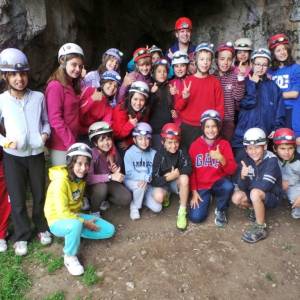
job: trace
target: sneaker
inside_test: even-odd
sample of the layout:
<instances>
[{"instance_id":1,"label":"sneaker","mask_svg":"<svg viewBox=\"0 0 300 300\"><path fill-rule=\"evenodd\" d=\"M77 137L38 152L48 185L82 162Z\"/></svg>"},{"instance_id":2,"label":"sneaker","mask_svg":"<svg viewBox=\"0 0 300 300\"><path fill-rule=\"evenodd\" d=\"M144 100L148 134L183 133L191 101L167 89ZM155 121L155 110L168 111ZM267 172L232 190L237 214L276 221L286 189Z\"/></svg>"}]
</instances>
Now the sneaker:
<instances>
[{"instance_id":1,"label":"sneaker","mask_svg":"<svg viewBox=\"0 0 300 300\"><path fill-rule=\"evenodd\" d=\"M215 212L215 222L216 226L220 227L224 227L227 223L227 220L225 211L218 210L216 207Z\"/></svg>"},{"instance_id":2,"label":"sneaker","mask_svg":"<svg viewBox=\"0 0 300 300\"><path fill-rule=\"evenodd\" d=\"M90 215L100 218L101 218L101 216L100 211L96 211L98 212L94 212L90 213Z\"/></svg>"},{"instance_id":3,"label":"sneaker","mask_svg":"<svg viewBox=\"0 0 300 300\"><path fill-rule=\"evenodd\" d=\"M7 244L5 239L0 239L0 252L5 252L7 249Z\"/></svg>"},{"instance_id":4,"label":"sneaker","mask_svg":"<svg viewBox=\"0 0 300 300\"><path fill-rule=\"evenodd\" d=\"M293 208L291 214L292 218L296 219L300 219L300 209L298 208Z\"/></svg>"},{"instance_id":5,"label":"sneaker","mask_svg":"<svg viewBox=\"0 0 300 300\"><path fill-rule=\"evenodd\" d=\"M249 221L250 220L252 222L256 222L256 217L255 212L253 208L246 208L245 213L245 214Z\"/></svg>"},{"instance_id":6,"label":"sneaker","mask_svg":"<svg viewBox=\"0 0 300 300\"><path fill-rule=\"evenodd\" d=\"M15 254L18 256L23 256L27 254L28 252L27 245L27 241L18 241L14 243Z\"/></svg>"},{"instance_id":7,"label":"sneaker","mask_svg":"<svg viewBox=\"0 0 300 300\"><path fill-rule=\"evenodd\" d=\"M89 200L85 195L83 198L83 203L81 209L81 210L86 211L88 211L90 208Z\"/></svg>"},{"instance_id":8,"label":"sneaker","mask_svg":"<svg viewBox=\"0 0 300 300\"><path fill-rule=\"evenodd\" d=\"M130 217L132 220L136 220L140 219L140 215L139 210L135 208L131 208L130 211Z\"/></svg>"},{"instance_id":9,"label":"sneaker","mask_svg":"<svg viewBox=\"0 0 300 300\"><path fill-rule=\"evenodd\" d=\"M249 243L254 243L258 242L258 241L266 238L267 237L267 233L266 224L261 225L256 223L254 223L244 232L242 236L242 240Z\"/></svg>"},{"instance_id":10,"label":"sneaker","mask_svg":"<svg viewBox=\"0 0 300 300\"><path fill-rule=\"evenodd\" d=\"M105 210L109 209L110 205L108 201L102 201L100 205L100 210L103 211L107 211Z\"/></svg>"},{"instance_id":11,"label":"sneaker","mask_svg":"<svg viewBox=\"0 0 300 300\"><path fill-rule=\"evenodd\" d=\"M170 193L167 192L164 197L162 204L163 209L164 208L168 208L170 205Z\"/></svg>"},{"instance_id":12,"label":"sneaker","mask_svg":"<svg viewBox=\"0 0 300 300\"><path fill-rule=\"evenodd\" d=\"M72 256L64 255L64 263L70 274L74 276L78 276L83 274L84 273L84 269L83 267L78 260L77 256Z\"/></svg>"},{"instance_id":13,"label":"sneaker","mask_svg":"<svg viewBox=\"0 0 300 300\"><path fill-rule=\"evenodd\" d=\"M187 215L186 208L182 207L180 207L178 212L177 219L177 223L176 225L179 230L186 230L187 226L187 220L186 213Z\"/></svg>"},{"instance_id":14,"label":"sneaker","mask_svg":"<svg viewBox=\"0 0 300 300\"><path fill-rule=\"evenodd\" d=\"M46 232L42 232L38 233L38 238L41 244L43 245L47 245L51 244L52 240L52 239L51 235L49 231L44 231Z\"/></svg>"}]
</instances>

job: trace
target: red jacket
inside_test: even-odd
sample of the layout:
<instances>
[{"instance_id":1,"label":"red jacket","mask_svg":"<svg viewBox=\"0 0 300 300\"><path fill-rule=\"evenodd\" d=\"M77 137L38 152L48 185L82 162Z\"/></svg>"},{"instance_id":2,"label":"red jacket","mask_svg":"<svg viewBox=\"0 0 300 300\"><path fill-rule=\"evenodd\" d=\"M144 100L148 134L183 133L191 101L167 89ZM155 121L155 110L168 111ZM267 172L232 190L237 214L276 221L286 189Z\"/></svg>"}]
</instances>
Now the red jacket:
<instances>
[{"instance_id":1,"label":"red jacket","mask_svg":"<svg viewBox=\"0 0 300 300\"><path fill-rule=\"evenodd\" d=\"M108 102L106 97L104 95L100 101L94 101L91 97L97 88L92 87L88 87L83 90L81 95L80 118L80 126L81 124L80 133L83 134L87 134L89 126L98 121L105 121L111 125L112 121L112 109Z\"/></svg>"},{"instance_id":2,"label":"red jacket","mask_svg":"<svg viewBox=\"0 0 300 300\"><path fill-rule=\"evenodd\" d=\"M209 75L204 78L199 78L194 75L190 75L185 79L186 87L191 83L190 91L190 95L187 99L183 99L181 94L178 99L175 99L175 110L180 112L180 116L182 120L182 122L193 126L200 126L200 117L202 113L206 110L211 109L217 110L223 119L224 113L224 99L223 90L220 82L214 75Z\"/></svg>"},{"instance_id":3,"label":"red jacket","mask_svg":"<svg viewBox=\"0 0 300 300\"><path fill-rule=\"evenodd\" d=\"M203 136L201 136L194 141L191 145L189 150L189 154L192 162L192 168L193 170L190 179L191 190L210 189L215 182L224 177L234 174L237 167L232 151L231 147L228 141L220 138L215 141L212 145L208 145L205 140ZM216 150L218 144L221 153L224 157L226 161L225 167L224 165L223 167L219 161L211 158L209 154L210 150Z\"/></svg>"}]
</instances>

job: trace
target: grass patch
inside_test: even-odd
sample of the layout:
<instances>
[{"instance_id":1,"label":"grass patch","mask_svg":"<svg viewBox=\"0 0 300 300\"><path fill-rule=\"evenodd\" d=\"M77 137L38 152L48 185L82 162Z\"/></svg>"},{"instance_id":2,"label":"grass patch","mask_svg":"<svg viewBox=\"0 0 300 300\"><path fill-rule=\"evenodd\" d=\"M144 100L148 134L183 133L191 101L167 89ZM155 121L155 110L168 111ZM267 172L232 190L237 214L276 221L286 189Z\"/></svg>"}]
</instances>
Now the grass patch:
<instances>
[{"instance_id":1,"label":"grass patch","mask_svg":"<svg viewBox=\"0 0 300 300\"><path fill-rule=\"evenodd\" d=\"M50 295L43 299L46 300L64 300L65 298L65 296L63 291L58 291L54 293L55 294Z\"/></svg>"},{"instance_id":2,"label":"grass patch","mask_svg":"<svg viewBox=\"0 0 300 300\"><path fill-rule=\"evenodd\" d=\"M0 300L23 299L26 292L31 285L31 282L28 276L24 271L22 267L22 262L23 258L15 255L13 249L8 251L0 254L0 267L1 265L0 272Z\"/></svg>"},{"instance_id":3,"label":"grass patch","mask_svg":"<svg viewBox=\"0 0 300 300\"><path fill-rule=\"evenodd\" d=\"M96 273L96 269L92 265L88 265L86 268L84 273L82 277L82 281L85 285L89 286L94 285L94 284L103 282L103 277L98 276Z\"/></svg>"},{"instance_id":4,"label":"grass patch","mask_svg":"<svg viewBox=\"0 0 300 300\"><path fill-rule=\"evenodd\" d=\"M268 281L276 283L274 282L276 281L274 275L272 273L268 272L265 274L265 277Z\"/></svg>"}]
</instances>

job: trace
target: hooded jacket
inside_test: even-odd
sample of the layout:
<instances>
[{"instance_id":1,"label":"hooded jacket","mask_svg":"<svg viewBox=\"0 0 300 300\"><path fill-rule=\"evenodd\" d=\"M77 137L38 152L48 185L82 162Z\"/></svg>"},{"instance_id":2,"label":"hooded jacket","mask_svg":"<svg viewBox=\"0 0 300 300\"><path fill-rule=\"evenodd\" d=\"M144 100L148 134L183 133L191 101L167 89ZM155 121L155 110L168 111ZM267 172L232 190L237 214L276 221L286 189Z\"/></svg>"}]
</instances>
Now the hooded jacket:
<instances>
[{"instance_id":1,"label":"hooded jacket","mask_svg":"<svg viewBox=\"0 0 300 300\"><path fill-rule=\"evenodd\" d=\"M45 216L50 227L55 221L66 219L77 219L83 222L83 219L78 216L78 212L79 213L82 206L82 201L84 192L85 184L85 180L71 181L68 176L68 172L66 166L56 166L49 169L49 173L50 183L47 192L45 204L44 208Z\"/></svg>"}]
</instances>

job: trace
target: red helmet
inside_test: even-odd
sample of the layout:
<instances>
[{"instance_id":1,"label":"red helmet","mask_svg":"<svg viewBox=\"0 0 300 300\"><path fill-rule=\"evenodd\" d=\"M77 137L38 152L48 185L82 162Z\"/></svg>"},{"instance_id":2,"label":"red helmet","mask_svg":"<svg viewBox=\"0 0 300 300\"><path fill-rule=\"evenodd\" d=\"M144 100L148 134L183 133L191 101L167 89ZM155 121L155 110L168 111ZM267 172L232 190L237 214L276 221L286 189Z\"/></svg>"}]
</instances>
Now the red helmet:
<instances>
[{"instance_id":1,"label":"red helmet","mask_svg":"<svg viewBox=\"0 0 300 300\"><path fill-rule=\"evenodd\" d=\"M134 61L135 63L142 58L147 58L147 57L151 58L151 56L148 48L144 48L143 47L136 49L133 54Z\"/></svg>"},{"instance_id":2,"label":"red helmet","mask_svg":"<svg viewBox=\"0 0 300 300\"><path fill-rule=\"evenodd\" d=\"M181 130L179 126L174 123L166 123L163 127L161 133L161 137L163 138L167 138L171 139L180 140Z\"/></svg>"},{"instance_id":3,"label":"red helmet","mask_svg":"<svg viewBox=\"0 0 300 300\"><path fill-rule=\"evenodd\" d=\"M235 50L233 46L233 43L230 41L227 42L219 45L216 51L216 54L222 51L226 51L224 50L230 51L233 55L235 54Z\"/></svg>"},{"instance_id":4,"label":"red helmet","mask_svg":"<svg viewBox=\"0 0 300 300\"><path fill-rule=\"evenodd\" d=\"M284 44L289 44L289 42L288 38L285 34L279 33L281 34L277 34L270 37L268 41L268 46L270 50L274 49L275 48L279 45Z\"/></svg>"},{"instance_id":5,"label":"red helmet","mask_svg":"<svg viewBox=\"0 0 300 300\"><path fill-rule=\"evenodd\" d=\"M294 131L288 128L281 128L276 130L273 136L273 142L275 145L286 144L291 144L295 145L296 143L296 139Z\"/></svg>"},{"instance_id":6,"label":"red helmet","mask_svg":"<svg viewBox=\"0 0 300 300\"><path fill-rule=\"evenodd\" d=\"M186 17L181 17L178 19L177 20L175 24L175 30L188 29L192 30L192 23L191 19L190 19Z\"/></svg>"}]
</instances>

